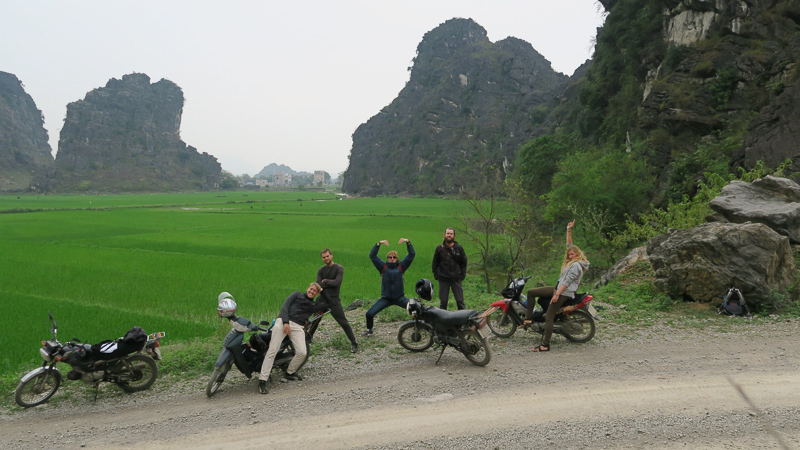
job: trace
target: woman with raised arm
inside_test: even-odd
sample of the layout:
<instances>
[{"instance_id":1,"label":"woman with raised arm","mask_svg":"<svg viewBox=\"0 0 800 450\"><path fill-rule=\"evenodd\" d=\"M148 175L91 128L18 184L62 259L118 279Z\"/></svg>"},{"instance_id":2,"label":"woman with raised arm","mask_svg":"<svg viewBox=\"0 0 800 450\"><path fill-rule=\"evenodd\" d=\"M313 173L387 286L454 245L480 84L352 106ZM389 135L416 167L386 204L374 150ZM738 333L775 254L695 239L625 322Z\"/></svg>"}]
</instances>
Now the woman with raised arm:
<instances>
[{"instance_id":1,"label":"woman with raised arm","mask_svg":"<svg viewBox=\"0 0 800 450\"><path fill-rule=\"evenodd\" d=\"M566 239L567 246L557 285L530 289L527 294L528 303L526 317L524 321L524 326L531 324L534 319L533 312L535 304L534 298L539 298L545 313L545 329L541 344L531 350L535 352L546 352L550 350L550 340L553 330L554 318L566 301L573 299L577 290L583 275L590 265L580 248L572 243L571 231L575 223L575 220L567 224ZM549 303L545 303L544 299L549 299Z\"/></svg>"}]
</instances>

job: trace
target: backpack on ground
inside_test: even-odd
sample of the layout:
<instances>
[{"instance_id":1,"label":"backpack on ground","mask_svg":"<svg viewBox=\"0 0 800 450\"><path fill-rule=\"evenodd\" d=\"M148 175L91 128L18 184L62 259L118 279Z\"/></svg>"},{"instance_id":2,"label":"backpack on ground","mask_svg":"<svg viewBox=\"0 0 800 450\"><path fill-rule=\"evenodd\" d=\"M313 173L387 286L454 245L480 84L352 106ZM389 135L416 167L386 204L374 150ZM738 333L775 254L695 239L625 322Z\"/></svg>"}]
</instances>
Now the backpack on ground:
<instances>
[{"instance_id":1,"label":"backpack on ground","mask_svg":"<svg viewBox=\"0 0 800 450\"><path fill-rule=\"evenodd\" d=\"M729 288L723 298L723 301L718 310L718 313L733 316L750 316L750 311L740 290L736 288Z\"/></svg>"}]
</instances>

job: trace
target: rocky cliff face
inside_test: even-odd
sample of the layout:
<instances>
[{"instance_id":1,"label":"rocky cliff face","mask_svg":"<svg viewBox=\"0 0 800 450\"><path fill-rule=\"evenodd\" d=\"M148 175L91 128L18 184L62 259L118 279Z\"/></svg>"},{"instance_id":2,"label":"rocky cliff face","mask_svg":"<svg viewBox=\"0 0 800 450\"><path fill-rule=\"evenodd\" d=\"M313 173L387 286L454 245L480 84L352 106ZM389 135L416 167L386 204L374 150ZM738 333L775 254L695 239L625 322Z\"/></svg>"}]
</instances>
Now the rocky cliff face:
<instances>
[{"instance_id":1,"label":"rocky cliff face","mask_svg":"<svg viewBox=\"0 0 800 450\"><path fill-rule=\"evenodd\" d=\"M106 86L89 92L84 99L69 104L64 126L61 131L52 188L58 191L162 191L210 189L218 185L221 167L214 157L185 144L180 138L180 125L184 99L182 91L176 84L164 79L151 84L148 75L134 73L109 81Z\"/></svg>"},{"instance_id":2,"label":"rocky cliff face","mask_svg":"<svg viewBox=\"0 0 800 450\"><path fill-rule=\"evenodd\" d=\"M345 192L366 195L408 193L413 194L454 193L474 182L483 168L493 165L498 167L513 161L519 145L546 132L548 105L555 98L554 90L565 83L568 77L552 70L550 63L527 43L513 37L493 43L488 40L486 30L470 19L451 19L425 35L418 47L409 81L396 99L355 131L349 166L345 174L343 188Z\"/></svg>"},{"instance_id":3,"label":"rocky cliff face","mask_svg":"<svg viewBox=\"0 0 800 450\"><path fill-rule=\"evenodd\" d=\"M32 99L25 91L20 80L13 74L0 71L0 191L22 191L39 189L43 181L53 169L54 163L47 132L44 128L42 114Z\"/></svg>"},{"instance_id":4,"label":"rocky cliff face","mask_svg":"<svg viewBox=\"0 0 800 450\"><path fill-rule=\"evenodd\" d=\"M639 123L643 130L667 129L673 136L681 136L681 141L694 145L710 136L730 128L736 120L748 123L743 147L732 155L730 164L752 169L759 159L772 168L788 158L795 159L793 171L800 172L800 147L794 144L800 136L800 110L796 105L800 92L797 82L797 62L800 57L800 4L794 1L695 0L665 0L663 38L669 48L666 58L645 63L649 71L645 85ZM663 155L662 161L668 162L675 149L668 146L660 149Z\"/></svg>"}]
</instances>

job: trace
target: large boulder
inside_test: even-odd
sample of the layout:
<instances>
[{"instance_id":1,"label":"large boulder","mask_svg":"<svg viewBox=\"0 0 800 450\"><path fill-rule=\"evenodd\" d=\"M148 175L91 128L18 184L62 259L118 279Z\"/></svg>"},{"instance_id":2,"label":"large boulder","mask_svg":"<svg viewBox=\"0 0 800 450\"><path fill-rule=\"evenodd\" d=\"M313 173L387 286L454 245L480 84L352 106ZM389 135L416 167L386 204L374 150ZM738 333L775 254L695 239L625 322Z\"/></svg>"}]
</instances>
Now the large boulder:
<instances>
[{"instance_id":1,"label":"large boulder","mask_svg":"<svg viewBox=\"0 0 800 450\"><path fill-rule=\"evenodd\" d=\"M710 202L709 206L717 213L714 220L718 220L736 223L742 223L751 222L764 224L780 234L788 237L793 244L800 244L800 185L788 179L769 176L750 182L734 181L724 187L720 194Z\"/></svg>"},{"instance_id":2,"label":"large boulder","mask_svg":"<svg viewBox=\"0 0 800 450\"><path fill-rule=\"evenodd\" d=\"M728 287L738 287L751 305L758 305L771 293L784 291L795 281L796 267L788 238L777 233L764 224L754 223L739 224L715 222L688 229L672 230L668 233L653 238L648 242L647 249L655 275L654 286L673 297L679 297L700 302L719 300Z\"/></svg>"}]
</instances>

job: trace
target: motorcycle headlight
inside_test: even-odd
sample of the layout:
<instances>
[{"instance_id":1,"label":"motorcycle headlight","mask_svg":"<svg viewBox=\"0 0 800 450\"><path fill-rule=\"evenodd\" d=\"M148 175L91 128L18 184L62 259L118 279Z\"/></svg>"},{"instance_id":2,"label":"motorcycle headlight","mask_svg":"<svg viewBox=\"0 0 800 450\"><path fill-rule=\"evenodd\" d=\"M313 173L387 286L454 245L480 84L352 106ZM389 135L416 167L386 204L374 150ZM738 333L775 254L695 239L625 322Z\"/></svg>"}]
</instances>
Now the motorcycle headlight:
<instances>
[{"instance_id":1,"label":"motorcycle headlight","mask_svg":"<svg viewBox=\"0 0 800 450\"><path fill-rule=\"evenodd\" d=\"M48 362L52 362L52 356L49 352L48 350L43 347L39 349L40 354L45 361Z\"/></svg>"}]
</instances>

